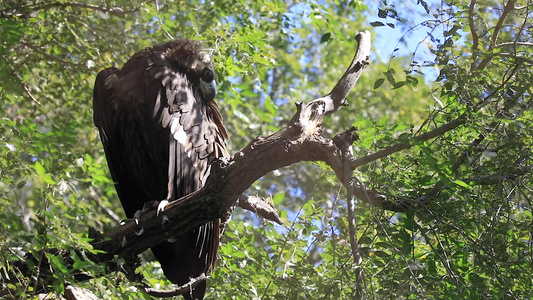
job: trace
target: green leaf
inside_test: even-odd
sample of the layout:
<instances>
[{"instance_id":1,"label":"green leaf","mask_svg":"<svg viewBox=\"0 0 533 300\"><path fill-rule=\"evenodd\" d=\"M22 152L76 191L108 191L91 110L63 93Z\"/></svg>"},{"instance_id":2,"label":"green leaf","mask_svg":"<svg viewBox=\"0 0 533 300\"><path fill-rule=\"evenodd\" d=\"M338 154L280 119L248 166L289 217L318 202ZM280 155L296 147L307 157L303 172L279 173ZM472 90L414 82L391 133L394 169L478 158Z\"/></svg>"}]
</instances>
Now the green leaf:
<instances>
[{"instance_id":1,"label":"green leaf","mask_svg":"<svg viewBox=\"0 0 533 300\"><path fill-rule=\"evenodd\" d=\"M34 165L34 169L36 172L39 178L46 183L52 185L56 183L52 178L52 177L49 173L48 175L43 165L37 160Z\"/></svg>"},{"instance_id":2,"label":"green leaf","mask_svg":"<svg viewBox=\"0 0 533 300\"><path fill-rule=\"evenodd\" d=\"M395 82L393 85L393 89L397 89L402 87L404 86L409 82L405 81L398 81L400 82Z\"/></svg>"},{"instance_id":3,"label":"green leaf","mask_svg":"<svg viewBox=\"0 0 533 300\"><path fill-rule=\"evenodd\" d=\"M236 250L232 252L231 251L231 256L238 258L244 258L248 256L241 250Z\"/></svg>"},{"instance_id":4,"label":"green leaf","mask_svg":"<svg viewBox=\"0 0 533 300\"><path fill-rule=\"evenodd\" d=\"M407 83L414 87L417 87L418 83L418 79L416 77L410 76L408 75L406 78Z\"/></svg>"},{"instance_id":5,"label":"green leaf","mask_svg":"<svg viewBox=\"0 0 533 300\"><path fill-rule=\"evenodd\" d=\"M396 80L395 80L394 76L396 72L395 69L391 68L390 68L385 72L383 73L385 76L387 80L390 84L394 86L396 84Z\"/></svg>"},{"instance_id":6,"label":"green leaf","mask_svg":"<svg viewBox=\"0 0 533 300\"><path fill-rule=\"evenodd\" d=\"M42 164L38 161L36 161L34 165L34 168L38 175L42 176L46 175L46 172Z\"/></svg>"},{"instance_id":7,"label":"green leaf","mask_svg":"<svg viewBox=\"0 0 533 300\"><path fill-rule=\"evenodd\" d=\"M283 192L275 195L272 199L273 204L276 206L281 204L285 198L285 192Z\"/></svg>"},{"instance_id":8,"label":"green leaf","mask_svg":"<svg viewBox=\"0 0 533 300\"><path fill-rule=\"evenodd\" d=\"M323 34L320 39L320 43L325 43L330 41L331 39L331 33L329 32L324 34Z\"/></svg>"},{"instance_id":9,"label":"green leaf","mask_svg":"<svg viewBox=\"0 0 533 300\"><path fill-rule=\"evenodd\" d=\"M49 259L52 266L55 271L58 271L64 274L66 274L68 273L68 269L65 265L61 257L61 255L55 255L48 253L46 255L48 259Z\"/></svg>"},{"instance_id":10,"label":"green leaf","mask_svg":"<svg viewBox=\"0 0 533 300\"><path fill-rule=\"evenodd\" d=\"M460 180L454 180L453 183L457 185L465 188L472 189L472 186L471 186L465 182Z\"/></svg>"},{"instance_id":11,"label":"green leaf","mask_svg":"<svg viewBox=\"0 0 533 300\"><path fill-rule=\"evenodd\" d=\"M454 24L452 28L449 30L444 32L444 35L445 37L456 34L457 31L463 27L457 24Z\"/></svg>"},{"instance_id":12,"label":"green leaf","mask_svg":"<svg viewBox=\"0 0 533 300\"><path fill-rule=\"evenodd\" d=\"M19 182L18 183L16 187L17 189L21 189L22 188L26 185L27 181L23 180Z\"/></svg>"},{"instance_id":13,"label":"green leaf","mask_svg":"<svg viewBox=\"0 0 533 300\"><path fill-rule=\"evenodd\" d=\"M278 106L274 104L270 98L267 98L264 103L265 107L272 116L277 116L278 114L278 110L279 110Z\"/></svg>"},{"instance_id":14,"label":"green leaf","mask_svg":"<svg viewBox=\"0 0 533 300\"><path fill-rule=\"evenodd\" d=\"M375 22L370 22L370 25L373 27L380 27L385 26L385 24L381 22L377 21L373 21Z\"/></svg>"},{"instance_id":15,"label":"green leaf","mask_svg":"<svg viewBox=\"0 0 533 300\"><path fill-rule=\"evenodd\" d=\"M376 80L374 84L374 89L376 89L380 87L381 87L385 80L385 78L380 78Z\"/></svg>"}]
</instances>

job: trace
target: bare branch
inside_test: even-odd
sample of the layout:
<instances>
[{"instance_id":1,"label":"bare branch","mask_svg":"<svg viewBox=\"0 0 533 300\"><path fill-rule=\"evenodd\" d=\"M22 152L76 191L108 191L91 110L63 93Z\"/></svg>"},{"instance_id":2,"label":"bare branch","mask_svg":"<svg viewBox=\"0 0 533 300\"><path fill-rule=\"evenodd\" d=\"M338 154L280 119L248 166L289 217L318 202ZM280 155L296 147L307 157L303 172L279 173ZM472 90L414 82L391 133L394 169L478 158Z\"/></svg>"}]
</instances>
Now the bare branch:
<instances>
[{"instance_id":1,"label":"bare branch","mask_svg":"<svg viewBox=\"0 0 533 300\"><path fill-rule=\"evenodd\" d=\"M513 9L517 10L520 10L525 9L531 7L533 7L533 3L528 3L530 4L527 4L523 6L518 6Z\"/></svg>"},{"instance_id":2,"label":"bare branch","mask_svg":"<svg viewBox=\"0 0 533 300\"><path fill-rule=\"evenodd\" d=\"M94 293L93 293L87 289L71 286L73 285L67 285L64 289L64 298L67 300L91 300L98 299ZM45 295L44 298L38 298L41 299L52 299L49 295Z\"/></svg>"},{"instance_id":3,"label":"bare branch","mask_svg":"<svg viewBox=\"0 0 533 300\"><path fill-rule=\"evenodd\" d=\"M531 65L533 65L533 59L522 56L519 56L514 53L496 53L495 56L497 56L513 58L517 61L522 61Z\"/></svg>"},{"instance_id":4,"label":"bare branch","mask_svg":"<svg viewBox=\"0 0 533 300\"><path fill-rule=\"evenodd\" d=\"M344 100L355 84L358 80L362 73L363 68L368 65L371 42L371 36L369 31L365 31L358 34L355 38L359 44L359 48L354 57L348 69L330 93L331 97L335 103L335 107L337 108L342 105Z\"/></svg>"},{"instance_id":5,"label":"bare branch","mask_svg":"<svg viewBox=\"0 0 533 300\"><path fill-rule=\"evenodd\" d=\"M464 179L460 180L468 184L479 185L491 185L498 184L510 180L514 180L518 177L526 174L533 169L533 165L528 165L530 166L520 167L505 175L495 174L487 176L472 178Z\"/></svg>"},{"instance_id":6,"label":"bare branch","mask_svg":"<svg viewBox=\"0 0 533 300\"><path fill-rule=\"evenodd\" d=\"M532 47L533 45L533 43L529 42L520 42L517 41L513 42L505 42L495 45L494 48L500 48L508 46L521 46Z\"/></svg>"},{"instance_id":7,"label":"bare branch","mask_svg":"<svg viewBox=\"0 0 533 300\"><path fill-rule=\"evenodd\" d=\"M64 67L66 66L64 65L84 66L83 64L79 63L75 63L53 55L49 54L42 50L39 46L32 44L31 44L24 42L20 42L18 43L30 49L34 52L39 54L51 60L57 61L58 62Z\"/></svg>"},{"instance_id":8,"label":"bare branch","mask_svg":"<svg viewBox=\"0 0 533 300\"><path fill-rule=\"evenodd\" d=\"M344 186L348 185L347 190L347 198L348 222L349 236L351 248L351 253L354 261L356 277L356 299L362 299L363 289L362 284L363 280L363 276L361 264L362 262L362 257L359 249L356 231L355 212L355 201L354 194L355 186L357 179L353 177L353 170L349 168L348 161L352 154L346 148L344 154L345 162L344 160L345 176L346 179L350 178L349 181Z\"/></svg>"},{"instance_id":9,"label":"bare branch","mask_svg":"<svg viewBox=\"0 0 533 300\"><path fill-rule=\"evenodd\" d=\"M26 85L15 71L11 71L10 74L19 82L20 86L26 93L31 100L35 103L40 106L42 106L42 105L33 95L27 85Z\"/></svg>"},{"instance_id":10,"label":"bare branch","mask_svg":"<svg viewBox=\"0 0 533 300\"><path fill-rule=\"evenodd\" d=\"M449 188L444 182L440 181L430 189L426 191L421 195L414 199L397 198L392 210L401 212L414 207L427 204L442 192ZM476 178L460 179L461 181L471 185L490 185L501 184L502 182L514 180L520 176L525 175L533 169L533 165L522 167L520 167L505 175L495 174Z\"/></svg>"},{"instance_id":11,"label":"bare branch","mask_svg":"<svg viewBox=\"0 0 533 300\"><path fill-rule=\"evenodd\" d=\"M503 25L507 17L514 8L515 4L518 0L509 0L505 6L503 10L502 14L498 20L493 32L491 42L491 47L495 45Z\"/></svg>"},{"instance_id":12,"label":"bare branch","mask_svg":"<svg viewBox=\"0 0 533 300\"><path fill-rule=\"evenodd\" d=\"M238 200L237 205L242 208L248 210L257 214L261 216L266 219L270 220L279 224L283 224L283 222L277 213L277 211L274 206L273 206L265 199L261 197L255 196L250 196L242 195Z\"/></svg>"},{"instance_id":13,"label":"bare branch","mask_svg":"<svg viewBox=\"0 0 533 300\"><path fill-rule=\"evenodd\" d=\"M474 19L475 19L474 13L474 9L476 2L476 0L471 0L469 7L468 17L469 25L472 37L472 51L473 55L472 60L470 71L476 70L475 69L475 64L477 57L476 51L478 50L479 41L478 40L478 36L475 27Z\"/></svg>"},{"instance_id":14,"label":"bare branch","mask_svg":"<svg viewBox=\"0 0 533 300\"><path fill-rule=\"evenodd\" d=\"M355 38L358 43L358 49L350 65L336 85L329 94L322 98L318 99L314 101L323 101L326 103L325 110L325 115L336 111L342 106L345 106L349 104L344 100L360 77L365 66L369 63L370 56L371 35L369 31L365 31L358 34Z\"/></svg>"}]
</instances>

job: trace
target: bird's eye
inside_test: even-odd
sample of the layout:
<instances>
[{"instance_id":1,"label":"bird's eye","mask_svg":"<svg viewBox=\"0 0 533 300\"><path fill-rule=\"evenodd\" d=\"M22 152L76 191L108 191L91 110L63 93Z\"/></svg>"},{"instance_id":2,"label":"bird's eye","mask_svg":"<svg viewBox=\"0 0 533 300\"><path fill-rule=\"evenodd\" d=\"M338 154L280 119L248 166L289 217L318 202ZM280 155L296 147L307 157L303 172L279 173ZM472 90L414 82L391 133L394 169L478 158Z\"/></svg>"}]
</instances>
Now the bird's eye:
<instances>
[{"instance_id":1,"label":"bird's eye","mask_svg":"<svg viewBox=\"0 0 533 300\"><path fill-rule=\"evenodd\" d=\"M206 80L210 80L212 79L214 75L212 71L209 69L204 69L202 76L203 79Z\"/></svg>"}]
</instances>

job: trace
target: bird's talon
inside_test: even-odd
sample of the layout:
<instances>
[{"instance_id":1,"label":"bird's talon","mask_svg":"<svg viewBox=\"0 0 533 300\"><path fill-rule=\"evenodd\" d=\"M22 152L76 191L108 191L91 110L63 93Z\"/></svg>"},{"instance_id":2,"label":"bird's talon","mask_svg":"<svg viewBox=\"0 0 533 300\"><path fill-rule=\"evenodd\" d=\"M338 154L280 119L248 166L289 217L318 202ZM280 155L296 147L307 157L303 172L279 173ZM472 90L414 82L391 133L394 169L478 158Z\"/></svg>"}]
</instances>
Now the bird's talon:
<instances>
[{"instance_id":1,"label":"bird's talon","mask_svg":"<svg viewBox=\"0 0 533 300\"><path fill-rule=\"evenodd\" d=\"M138 236L142 235L144 231L144 228L142 226L138 226L134 229L134 233Z\"/></svg>"},{"instance_id":2,"label":"bird's talon","mask_svg":"<svg viewBox=\"0 0 533 300\"><path fill-rule=\"evenodd\" d=\"M159 204L157 208L157 210L156 215L159 216L159 213L163 211L164 211L165 207L169 204L169 201L167 200L162 200Z\"/></svg>"},{"instance_id":3,"label":"bird's talon","mask_svg":"<svg viewBox=\"0 0 533 300\"><path fill-rule=\"evenodd\" d=\"M139 221L141 216L143 212L142 210L138 210L134 213L134 217L133 218L136 225L139 225Z\"/></svg>"}]
</instances>

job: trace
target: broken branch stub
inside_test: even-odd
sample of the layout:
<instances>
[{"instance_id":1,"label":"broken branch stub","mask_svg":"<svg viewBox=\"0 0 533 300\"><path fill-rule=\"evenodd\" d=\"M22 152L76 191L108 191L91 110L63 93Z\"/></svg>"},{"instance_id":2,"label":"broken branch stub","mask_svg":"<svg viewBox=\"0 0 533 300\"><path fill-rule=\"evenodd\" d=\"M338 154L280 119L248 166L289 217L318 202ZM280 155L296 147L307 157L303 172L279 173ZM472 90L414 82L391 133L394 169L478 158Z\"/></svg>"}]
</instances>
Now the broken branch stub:
<instances>
[{"instance_id":1,"label":"broken branch stub","mask_svg":"<svg viewBox=\"0 0 533 300\"><path fill-rule=\"evenodd\" d=\"M336 85L328 95L324 97L328 104L326 106L326 114L328 114L337 111L340 107L349 105L345 99L360 77L365 66L369 64L371 41L371 33L367 30L358 34L357 34L355 38L358 43L358 48L350 65Z\"/></svg>"},{"instance_id":2,"label":"broken branch stub","mask_svg":"<svg viewBox=\"0 0 533 300\"><path fill-rule=\"evenodd\" d=\"M371 35L369 31L365 31L356 35L355 39L358 43L358 47L350 65L335 86L328 95L314 100L305 105L297 102L297 112L290 121L292 123L303 128L302 132L304 135L321 134L321 126L324 115L332 113L336 111L342 106L346 106L350 104L346 101L346 97L355 85L360 77L365 66L369 64L371 40Z\"/></svg>"}]
</instances>

